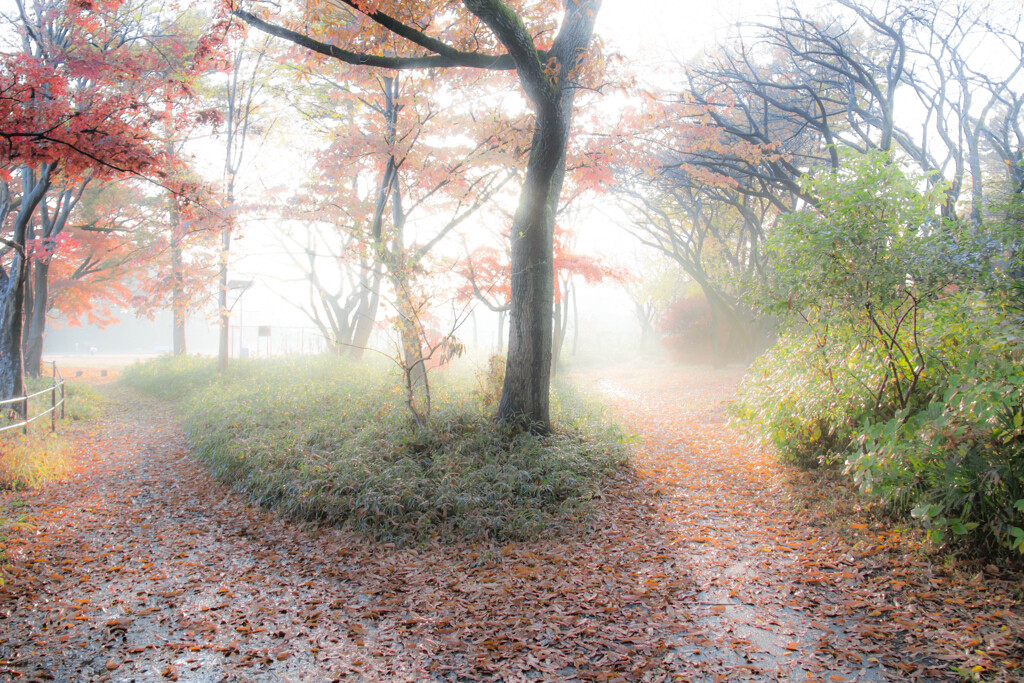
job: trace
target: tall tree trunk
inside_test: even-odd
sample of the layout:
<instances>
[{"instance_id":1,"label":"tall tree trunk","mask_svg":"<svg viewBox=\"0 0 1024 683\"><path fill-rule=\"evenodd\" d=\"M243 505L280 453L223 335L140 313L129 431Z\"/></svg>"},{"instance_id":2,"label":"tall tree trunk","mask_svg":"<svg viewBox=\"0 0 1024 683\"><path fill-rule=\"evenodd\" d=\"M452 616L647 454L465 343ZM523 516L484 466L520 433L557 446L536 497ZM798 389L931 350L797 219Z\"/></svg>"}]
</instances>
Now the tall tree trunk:
<instances>
[{"instance_id":1,"label":"tall tree trunk","mask_svg":"<svg viewBox=\"0 0 1024 683\"><path fill-rule=\"evenodd\" d=\"M556 376L559 370L560 353L565 334L565 330L563 324L563 314L564 302L556 301L554 305L553 322L553 329L551 371L552 377Z\"/></svg>"},{"instance_id":2,"label":"tall tree trunk","mask_svg":"<svg viewBox=\"0 0 1024 683\"><path fill-rule=\"evenodd\" d=\"M464 0L464 4L490 27L510 50L525 92L536 108L536 117L525 181L511 228L511 301L509 339L505 380L496 419L543 433L550 431L550 381L554 292L553 247L554 222L565 174L565 160L576 88L575 73L592 37L600 0L564 0L565 17L550 51L559 70L553 76L537 69L537 53L521 50L522 26L509 21L508 10L503 4Z\"/></svg>"},{"instance_id":3,"label":"tall tree trunk","mask_svg":"<svg viewBox=\"0 0 1024 683\"><path fill-rule=\"evenodd\" d=\"M564 177L564 162L571 108L556 100L538 112L524 187L511 229L511 303L505 379L497 416L500 421L521 425L542 433L550 430L549 394L552 351L554 286L553 255L554 218ZM572 103L571 90L565 97Z\"/></svg>"},{"instance_id":4,"label":"tall tree trunk","mask_svg":"<svg viewBox=\"0 0 1024 683\"><path fill-rule=\"evenodd\" d=\"M27 229L34 213L50 187L50 176L56 164L51 163L43 166L38 174L28 167L22 167L22 193L9 244L12 254L9 266L6 270L0 264L0 399L7 399L24 394L22 345L26 244Z\"/></svg>"},{"instance_id":5,"label":"tall tree trunk","mask_svg":"<svg viewBox=\"0 0 1024 683\"><path fill-rule=\"evenodd\" d=\"M381 277L379 272L374 269L366 284L367 290L364 296L360 301L354 319L354 329L352 335L351 345L349 349L349 357L356 360L361 359L370 341L379 305Z\"/></svg>"},{"instance_id":6,"label":"tall tree trunk","mask_svg":"<svg viewBox=\"0 0 1024 683\"><path fill-rule=\"evenodd\" d=\"M575 359L577 354L579 334L579 311L577 302L576 287L571 287L571 300L573 316L573 331L572 354Z\"/></svg>"},{"instance_id":7,"label":"tall tree trunk","mask_svg":"<svg viewBox=\"0 0 1024 683\"><path fill-rule=\"evenodd\" d=\"M234 214L234 175L229 172L228 177L226 204L229 220L222 229L221 249L219 255L219 283L218 306L219 331L218 350L218 372L222 374L227 370L229 359L229 335L230 313L228 306L228 265L230 250L232 223Z\"/></svg>"},{"instance_id":8,"label":"tall tree trunk","mask_svg":"<svg viewBox=\"0 0 1024 683\"><path fill-rule=\"evenodd\" d=\"M33 317L34 298L33 293L33 262L30 257L25 264L23 291L22 338L22 353L24 370L27 375L31 376L28 360L28 350L30 339L31 321ZM28 228L27 243L31 243L34 238L32 225Z\"/></svg>"},{"instance_id":9,"label":"tall tree trunk","mask_svg":"<svg viewBox=\"0 0 1024 683\"><path fill-rule=\"evenodd\" d=\"M557 376L561 369L561 356L568 333L570 302L569 295L572 290L571 278L562 280L560 284L561 292L560 300L555 304L552 361L551 377Z\"/></svg>"},{"instance_id":10,"label":"tall tree trunk","mask_svg":"<svg viewBox=\"0 0 1024 683\"><path fill-rule=\"evenodd\" d=\"M218 315L219 321L218 364L218 372L223 373L227 370L229 355L229 332L230 312L228 308L228 258L230 247L231 233L230 226L225 226L222 230L222 243L219 261L220 270L219 275Z\"/></svg>"},{"instance_id":11,"label":"tall tree trunk","mask_svg":"<svg viewBox=\"0 0 1024 683\"><path fill-rule=\"evenodd\" d=\"M653 335L652 308L645 304L634 301L636 316L641 328L640 346L641 350L646 350L650 345Z\"/></svg>"},{"instance_id":12,"label":"tall tree trunk","mask_svg":"<svg viewBox=\"0 0 1024 683\"><path fill-rule=\"evenodd\" d=\"M42 356L44 345L46 318L48 307L48 281L49 263L48 259L39 259L34 262L32 270L32 285L27 298L31 298L31 304L26 300L26 318L28 322L25 349L25 370L28 375L34 377L39 377L41 373Z\"/></svg>"},{"instance_id":13,"label":"tall tree trunk","mask_svg":"<svg viewBox=\"0 0 1024 683\"><path fill-rule=\"evenodd\" d=\"M171 243L172 299L173 332L172 349L173 355L177 356L186 354L185 324L186 306L184 287L184 273L182 247L183 238L178 199L176 195L172 193L168 197L169 205L169 215L171 226Z\"/></svg>"}]
</instances>

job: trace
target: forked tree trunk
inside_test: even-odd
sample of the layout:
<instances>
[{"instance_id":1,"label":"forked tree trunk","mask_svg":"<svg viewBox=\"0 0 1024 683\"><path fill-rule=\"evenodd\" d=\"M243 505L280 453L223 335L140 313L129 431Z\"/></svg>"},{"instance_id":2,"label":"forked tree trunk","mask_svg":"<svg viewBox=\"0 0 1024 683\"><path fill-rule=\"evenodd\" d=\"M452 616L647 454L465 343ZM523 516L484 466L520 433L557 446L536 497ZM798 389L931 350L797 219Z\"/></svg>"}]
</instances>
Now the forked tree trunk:
<instances>
[{"instance_id":1,"label":"forked tree trunk","mask_svg":"<svg viewBox=\"0 0 1024 683\"><path fill-rule=\"evenodd\" d=\"M565 160L576 88L576 70L591 41L600 0L564 0L565 16L550 53L558 68L554 74L537 68L538 53L522 49L522 40L529 40L524 27L504 4L485 0L463 0L466 7L486 23L506 46L514 59L523 89L536 108L536 117L525 181L511 228L511 302L509 340L505 380L496 419L541 433L550 431L550 381L552 346L552 319L554 299L553 242L555 216L565 175Z\"/></svg>"},{"instance_id":2,"label":"forked tree trunk","mask_svg":"<svg viewBox=\"0 0 1024 683\"><path fill-rule=\"evenodd\" d=\"M533 36L517 12L500 0L461 0L464 7L485 24L508 51L524 93L536 109L536 120L524 185L511 228L511 302L508 356L504 386L497 419L541 432L550 431L549 399L552 333L553 283L553 238L554 218L564 177L565 155L580 61L590 45L601 0L563 0L564 17L549 51L540 52ZM349 52L266 22L247 12L236 9L233 13L246 22L328 56L356 65L379 65L395 69L424 67L423 60L383 57ZM476 68L507 68L495 66L502 59L476 53L463 53L396 21L384 14L366 14L392 32L408 36L433 53L436 66L472 66ZM477 61L478 56L493 62Z\"/></svg>"}]
</instances>

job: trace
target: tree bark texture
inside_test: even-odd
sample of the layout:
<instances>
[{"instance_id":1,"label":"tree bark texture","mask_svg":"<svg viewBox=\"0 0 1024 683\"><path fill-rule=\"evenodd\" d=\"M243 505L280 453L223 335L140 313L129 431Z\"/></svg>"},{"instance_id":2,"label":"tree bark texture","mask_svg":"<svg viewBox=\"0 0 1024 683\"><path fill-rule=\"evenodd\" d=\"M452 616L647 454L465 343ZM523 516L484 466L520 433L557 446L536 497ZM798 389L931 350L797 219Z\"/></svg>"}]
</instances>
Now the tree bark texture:
<instances>
[{"instance_id":1,"label":"tree bark texture","mask_svg":"<svg viewBox=\"0 0 1024 683\"><path fill-rule=\"evenodd\" d=\"M9 245L13 254L6 270L0 264L0 399L8 399L24 394L22 342L22 333L24 309L24 288L26 272L26 238L29 224L50 186L51 173L56 165L48 164L43 166L38 174L33 169L22 167L22 197L13 223L12 238Z\"/></svg>"},{"instance_id":2,"label":"tree bark texture","mask_svg":"<svg viewBox=\"0 0 1024 683\"><path fill-rule=\"evenodd\" d=\"M7 399L23 394L22 323L24 296L25 263L22 255L16 252L6 272L0 270L0 328L0 397ZM15 404L11 407L16 410L22 409Z\"/></svg>"},{"instance_id":3,"label":"tree bark texture","mask_svg":"<svg viewBox=\"0 0 1024 683\"><path fill-rule=\"evenodd\" d=\"M72 212L77 205L90 181L88 176L76 186L59 191L52 212L44 197L38 208L40 222L38 236L41 247L28 265L26 287L26 316L27 326L24 340L25 372L33 377L40 377L48 312L51 306L48 282L50 262L57 245L56 239L65 229Z\"/></svg>"},{"instance_id":4,"label":"tree bark texture","mask_svg":"<svg viewBox=\"0 0 1024 683\"><path fill-rule=\"evenodd\" d=\"M550 431L550 380L552 356L554 288L553 250L554 222L565 173L565 159L576 87L572 75L591 40L600 0L566 0L566 15L551 52L558 62L557 78L554 82L542 69L539 74L531 67L537 51L521 57L514 39L504 37L510 31L502 22L502 13L493 21L487 13L478 13L472 5L493 5L497 3L466 1L466 5L493 29L516 60L521 81L537 112L526 178L511 230L511 307L509 319L509 340L505 379L497 419L543 433Z\"/></svg>"},{"instance_id":5,"label":"tree bark texture","mask_svg":"<svg viewBox=\"0 0 1024 683\"><path fill-rule=\"evenodd\" d=\"M28 289L31 301L26 301L27 332L24 350L25 358L24 362L26 374L33 377L39 377L41 373L42 355L44 347L45 331L49 294L48 285L49 259L38 259L32 265L31 273L32 285Z\"/></svg>"},{"instance_id":6,"label":"tree bark texture","mask_svg":"<svg viewBox=\"0 0 1024 683\"><path fill-rule=\"evenodd\" d=\"M553 236L554 218L561 191L578 67L590 43L601 0L563 0L564 17L549 52L538 49L533 36L517 13L500 0L462 0L467 10L486 25L509 53L503 55L463 52L381 12L361 9L359 3L348 3L383 28L431 54L408 57L359 54L314 39L285 27L273 25L246 11L234 10L232 14L268 33L351 65L403 69L463 67L497 70L515 69L524 93L537 112L525 182L511 229L511 304L508 356L504 386L497 419L544 433L550 430L549 400L553 309Z\"/></svg>"}]
</instances>

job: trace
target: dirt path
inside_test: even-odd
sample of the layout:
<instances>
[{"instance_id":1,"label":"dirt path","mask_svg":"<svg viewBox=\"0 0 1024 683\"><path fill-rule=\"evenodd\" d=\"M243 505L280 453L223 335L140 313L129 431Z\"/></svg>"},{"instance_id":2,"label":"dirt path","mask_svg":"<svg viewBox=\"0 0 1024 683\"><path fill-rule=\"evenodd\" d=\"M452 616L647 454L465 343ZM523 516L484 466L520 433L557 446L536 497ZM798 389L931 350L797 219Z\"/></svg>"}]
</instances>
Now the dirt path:
<instances>
[{"instance_id":1,"label":"dirt path","mask_svg":"<svg viewBox=\"0 0 1024 683\"><path fill-rule=\"evenodd\" d=\"M1 494L0 515L23 514L25 524L6 541L14 570L0 596L0 679L80 681L287 681L832 680L879 680L889 673L943 678L940 663L915 652L919 638L935 638L927 623L915 627L913 606L898 608L904 624L892 627L894 606L869 577L880 570L868 559L882 550L876 535L844 546L795 513L789 485L769 461L741 444L721 423L720 399L735 377L715 373L662 379L662 385L640 392L641 370L624 370L589 380L608 393L642 436L639 475L625 476L603 493L590 528L534 543L398 549L376 546L342 530L307 531L276 518L215 483L192 459L174 419L159 406L122 395L108 418L82 439L81 470L69 481L34 492ZM1010 620L992 615L1003 603L988 605L985 626L998 634Z\"/></svg>"},{"instance_id":2,"label":"dirt path","mask_svg":"<svg viewBox=\"0 0 1024 683\"><path fill-rule=\"evenodd\" d=\"M732 397L740 371L689 370L667 365L655 370L645 366L619 368L590 377L590 383L610 399L641 440L638 463L641 475L656 483L664 522L675 530L679 551L685 554L698 591L693 600L694 622L700 629L688 662L705 664L708 671L748 672L752 677L785 680L886 680L886 669L878 659L879 648L862 643L857 632L866 610L839 607L840 596L821 590L822 572L836 572L852 586L859 574L853 557L845 556L820 568L816 551L815 522L793 518L793 481L767 454L748 445L726 425L726 399Z\"/></svg>"},{"instance_id":3,"label":"dirt path","mask_svg":"<svg viewBox=\"0 0 1024 683\"><path fill-rule=\"evenodd\" d=\"M732 680L748 669L752 680L953 680L1024 681L1024 575L998 566L964 566L955 559L930 556L920 536L862 511L860 500L837 486L780 465L767 452L750 446L741 435L726 425L728 401L734 396L741 371L697 369L665 364L633 363L588 374L581 379L611 399L623 419L640 435L637 464L640 476L661 493L660 515L675 537L697 587L692 622L702 628L684 671L688 679L695 669Z\"/></svg>"}]
</instances>

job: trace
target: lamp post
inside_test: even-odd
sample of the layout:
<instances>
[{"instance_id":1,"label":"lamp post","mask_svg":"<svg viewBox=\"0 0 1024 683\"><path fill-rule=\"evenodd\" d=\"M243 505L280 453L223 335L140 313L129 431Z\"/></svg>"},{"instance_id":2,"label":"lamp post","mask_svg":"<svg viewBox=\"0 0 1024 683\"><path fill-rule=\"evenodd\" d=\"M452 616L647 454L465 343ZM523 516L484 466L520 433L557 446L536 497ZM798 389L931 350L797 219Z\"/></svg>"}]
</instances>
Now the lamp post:
<instances>
[{"instance_id":1,"label":"lamp post","mask_svg":"<svg viewBox=\"0 0 1024 683\"><path fill-rule=\"evenodd\" d=\"M244 308L240 303L243 294L254 284L254 280L251 279L247 280L229 280L227 283L227 290L239 290L237 295L234 301L229 308L229 314L236 304L239 305L239 348L238 357L240 358L242 354L243 320L243 312Z\"/></svg>"}]
</instances>

